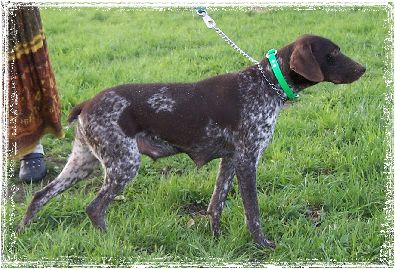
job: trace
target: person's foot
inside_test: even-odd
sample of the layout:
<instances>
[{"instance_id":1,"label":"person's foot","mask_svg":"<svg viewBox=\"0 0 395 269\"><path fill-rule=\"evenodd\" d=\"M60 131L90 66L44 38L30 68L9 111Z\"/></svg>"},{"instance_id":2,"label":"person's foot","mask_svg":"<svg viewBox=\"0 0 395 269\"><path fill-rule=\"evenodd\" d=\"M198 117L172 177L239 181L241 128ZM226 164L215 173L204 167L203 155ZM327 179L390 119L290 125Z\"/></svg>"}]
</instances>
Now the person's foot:
<instances>
[{"instance_id":1,"label":"person's foot","mask_svg":"<svg viewBox=\"0 0 395 269\"><path fill-rule=\"evenodd\" d=\"M19 177L22 181L29 182L37 182L41 180L45 177L46 173L46 169L45 165L44 156L42 153L31 153L29 154L24 156L20 161L20 166Z\"/></svg>"}]
</instances>

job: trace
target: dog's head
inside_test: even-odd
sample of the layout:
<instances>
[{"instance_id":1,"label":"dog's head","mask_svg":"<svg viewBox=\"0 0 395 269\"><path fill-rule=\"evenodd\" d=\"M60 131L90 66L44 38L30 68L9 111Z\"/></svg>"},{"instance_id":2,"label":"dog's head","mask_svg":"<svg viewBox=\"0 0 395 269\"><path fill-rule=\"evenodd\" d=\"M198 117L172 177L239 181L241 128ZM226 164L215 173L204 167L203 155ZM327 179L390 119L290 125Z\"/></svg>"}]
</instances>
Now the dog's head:
<instances>
[{"instance_id":1,"label":"dog's head","mask_svg":"<svg viewBox=\"0 0 395 269\"><path fill-rule=\"evenodd\" d=\"M345 84L350 83L360 78L366 70L365 67L341 53L339 46L327 39L322 37L311 35L303 35L294 42L292 52L290 59L290 68L292 70L306 79L314 83L325 81L331 82L337 84Z\"/></svg>"}]
</instances>

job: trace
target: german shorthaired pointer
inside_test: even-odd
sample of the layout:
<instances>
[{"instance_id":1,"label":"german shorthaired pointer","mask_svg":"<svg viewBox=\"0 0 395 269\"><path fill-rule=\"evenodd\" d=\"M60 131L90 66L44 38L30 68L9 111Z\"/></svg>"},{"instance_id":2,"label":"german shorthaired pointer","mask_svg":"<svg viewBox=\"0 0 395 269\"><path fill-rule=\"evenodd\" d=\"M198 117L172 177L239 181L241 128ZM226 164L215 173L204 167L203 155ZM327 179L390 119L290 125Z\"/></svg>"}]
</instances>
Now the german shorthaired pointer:
<instances>
[{"instance_id":1,"label":"german shorthaired pointer","mask_svg":"<svg viewBox=\"0 0 395 269\"><path fill-rule=\"evenodd\" d=\"M274 247L274 243L268 240L261 231L256 184L256 171L259 159L271 140L277 116L285 101L267 82L277 83L267 60L263 59L260 63L268 80L264 80L257 66L251 66L239 72L220 75L194 83L128 84L106 89L91 99L75 107L70 114L68 121L78 120L72 152L66 165L58 177L35 195L18 227L20 231L52 197L88 176L99 163L105 168L105 178L102 187L92 202L87 206L86 211L94 226L106 231L105 212L110 202L121 193L127 183L136 176L140 163L141 153L155 159L180 153L186 153L199 167L216 158L222 158L216 183L207 211L210 218L212 232L217 237L220 233L219 220L229 189L236 174L244 206L246 223L255 242L261 246ZM329 40L318 36L303 35L294 42L278 50L277 58L283 74L291 88L297 92L323 81L335 83L350 83L358 79L366 71L363 66L342 54L338 46Z\"/></svg>"}]
</instances>

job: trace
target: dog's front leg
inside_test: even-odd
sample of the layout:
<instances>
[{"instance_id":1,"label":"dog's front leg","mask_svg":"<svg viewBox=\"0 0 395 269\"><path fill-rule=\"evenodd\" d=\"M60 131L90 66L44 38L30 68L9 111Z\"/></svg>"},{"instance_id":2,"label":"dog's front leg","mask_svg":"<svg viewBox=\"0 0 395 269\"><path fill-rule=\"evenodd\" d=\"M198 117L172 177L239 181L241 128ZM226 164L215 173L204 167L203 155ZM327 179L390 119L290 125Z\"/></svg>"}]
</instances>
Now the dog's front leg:
<instances>
[{"instance_id":1,"label":"dog's front leg","mask_svg":"<svg viewBox=\"0 0 395 269\"><path fill-rule=\"evenodd\" d=\"M262 246L266 247L275 248L275 243L267 239L261 230L260 223L260 219L258 203L257 197L256 178L256 158L247 158L244 156L235 162L236 166L236 174L243 203L245 212L246 223L251 234L256 243Z\"/></svg>"},{"instance_id":2,"label":"dog's front leg","mask_svg":"<svg viewBox=\"0 0 395 269\"><path fill-rule=\"evenodd\" d=\"M211 198L210 203L208 207L207 212L210 218L211 226L212 231L214 236L217 237L220 235L220 218L224 205L227 195L231 187L233 178L235 174L235 170L234 166L233 159L229 158L223 158L221 161L219 170L216 182L216 185Z\"/></svg>"}]
</instances>

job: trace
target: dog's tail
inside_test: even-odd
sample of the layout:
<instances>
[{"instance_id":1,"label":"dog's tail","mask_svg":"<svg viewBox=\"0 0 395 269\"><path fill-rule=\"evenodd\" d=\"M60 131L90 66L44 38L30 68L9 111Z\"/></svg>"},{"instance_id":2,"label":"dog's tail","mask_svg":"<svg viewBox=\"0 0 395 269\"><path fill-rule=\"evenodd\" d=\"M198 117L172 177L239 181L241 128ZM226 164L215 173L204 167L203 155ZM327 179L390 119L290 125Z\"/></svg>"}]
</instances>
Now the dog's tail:
<instances>
[{"instance_id":1,"label":"dog's tail","mask_svg":"<svg viewBox=\"0 0 395 269\"><path fill-rule=\"evenodd\" d=\"M69 114L67 121L69 126L70 126L72 122L76 120L82 111L84 107L88 101L84 101L73 108Z\"/></svg>"}]
</instances>

